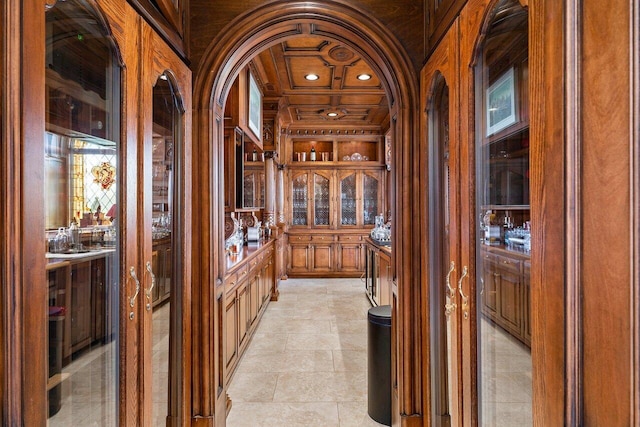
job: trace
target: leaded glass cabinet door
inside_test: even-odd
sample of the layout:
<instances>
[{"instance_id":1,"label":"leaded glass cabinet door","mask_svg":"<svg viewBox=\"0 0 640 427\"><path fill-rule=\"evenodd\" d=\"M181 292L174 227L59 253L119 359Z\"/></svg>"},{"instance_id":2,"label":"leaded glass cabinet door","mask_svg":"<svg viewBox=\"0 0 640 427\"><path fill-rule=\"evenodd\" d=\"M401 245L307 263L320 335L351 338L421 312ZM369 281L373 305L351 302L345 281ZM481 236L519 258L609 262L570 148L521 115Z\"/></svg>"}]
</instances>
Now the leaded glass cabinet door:
<instances>
[{"instance_id":1,"label":"leaded glass cabinet door","mask_svg":"<svg viewBox=\"0 0 640 427\"><path fill-rule=\"evenodd\" d=\"M383 212L381 204L381 182L378 174L375 175L368 172L362 172L362 198L361 196L362 203L362 225L368 226L369 225L374 225L374 220L375 216Z\"/></svg>"},{"instance_id":2,"label":"leaded glass cabinet door","mask_svg":"<svg viewBox=\"0 0 640 427\"><path fill-rule=\"evenodd\" d=\"M308 214L309 212L309 176L307 172L292 173L290 195L290 204L291 214L290 225L293 227L308 226L309 222Z\"/></svg>"},{"instance_id":3,"label":"leaded glass cabinet door","mask_svg":"<svg viewBox=\"0 0 640 427\"><path fill-rule=\"evenodd\" d=\"M247 207L251 207L256 206L257 185L256 180L256 173L253 171L244 171L243 188L243 206Z\"/></svg>"},{"instance_id":4,"label":"leaded glass cabinet door","mask_svg":"<svg viewBox=\"0 0 640 427\"><path fill-rule=\"evenodd\" d=\"M331 179L330 175L320 172L313 172L313 192L314 196L313 213L313 225L316 227L329 227L333 224L331 220L332 214L332 206L331 201L332 197L331 184Z\"/></svg>"},{"instance_id":5,"label":"leaded glass cabinet door","mask_svg":"<svg viewBox=\"0 0 640 427\"><path fill-rule=\"evenodd\" d=\"M356 226L358 222L357 205L357 172L346 172L340 175L339 186L339 218L338 223L340 227Z\"/></svg>"}]
</instances>

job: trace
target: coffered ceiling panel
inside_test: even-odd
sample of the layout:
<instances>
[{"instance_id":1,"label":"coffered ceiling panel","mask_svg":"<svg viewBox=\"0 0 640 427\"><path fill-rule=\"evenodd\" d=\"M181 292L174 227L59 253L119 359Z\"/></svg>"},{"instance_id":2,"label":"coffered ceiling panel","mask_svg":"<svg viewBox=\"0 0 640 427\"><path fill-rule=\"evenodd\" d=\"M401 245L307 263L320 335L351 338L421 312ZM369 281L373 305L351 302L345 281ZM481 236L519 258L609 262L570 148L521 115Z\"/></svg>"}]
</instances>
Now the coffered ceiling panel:
<instances>
[{"instance_id":1,"label":"coffered ceiling panel","mask_svg":"<svg viewBox=\"0 0 640 427\"><path fill-rule=\"evenodd\" d=\"M283 43L277 44L257 55L252 64L257 73L265 95L270 99L278 99L284 117L290 118L292 127L332 126L331 124L370 128L388 126L388 102L379 78L374 74L372 69L357 52L345 45L316 36L306 36L291 39ZM310 79L308 75L316 75L316 79Z\"/></svg>"}]
</instances>

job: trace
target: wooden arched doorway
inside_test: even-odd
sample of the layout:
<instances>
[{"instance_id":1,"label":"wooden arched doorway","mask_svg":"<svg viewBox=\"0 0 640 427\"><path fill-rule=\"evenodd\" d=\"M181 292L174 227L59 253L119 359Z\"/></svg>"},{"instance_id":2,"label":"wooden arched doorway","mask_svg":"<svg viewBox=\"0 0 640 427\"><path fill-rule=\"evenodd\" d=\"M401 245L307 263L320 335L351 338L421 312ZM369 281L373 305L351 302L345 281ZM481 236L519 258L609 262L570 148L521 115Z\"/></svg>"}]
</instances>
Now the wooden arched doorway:
<instances>
[{"instance_id":1,"label":"wooden arched doorway","mask_svg":"<svg viewBox=\"0 0 640 427\"><path fill-rule=\"evenodd\" d=\"M399 285L394 293L395 345L394 357L397 379L396 412L409 416L421 416L423 412L419 335L420 296L418 287L408 286L418 274L411 271L419 269L418 239L407 238L420 220L412 200L412 177L417 166L411 159L417 139L418 82L414 69L401 45L388 30L361 10L346 5L324 2L309 3L298 1L272 3L242 15L228 25L210 44L198 67L194 87L194 149L197 153L193 176L194 192L194 209L200 212L211 212L194 225L193 248L193 383L192 415L212 419L216 425L224 425L226 413L226 385L221 371L222 309L222 293L224 222L224 174L223 135L225 101L234 80L240 71L260 51L272 45L297 36L318 35L347 45L357 51L374 69L381 81L389 100L391 130L395 143L392 155L392 215L394 222L394 279Z\"/></svg>"}]
</instances>

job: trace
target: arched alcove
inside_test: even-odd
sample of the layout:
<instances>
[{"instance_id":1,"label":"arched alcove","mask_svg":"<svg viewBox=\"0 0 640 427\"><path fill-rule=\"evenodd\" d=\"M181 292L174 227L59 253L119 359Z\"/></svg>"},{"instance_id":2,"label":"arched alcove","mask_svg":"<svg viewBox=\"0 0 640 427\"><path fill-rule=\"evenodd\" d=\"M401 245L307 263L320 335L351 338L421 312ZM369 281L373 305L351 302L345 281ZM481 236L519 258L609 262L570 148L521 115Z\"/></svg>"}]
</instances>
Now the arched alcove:
<instances>
[{"instance_id":1,"label":"arched alcove","mask_svg":"<svg viewBox=\"0 0 640 427\"><path fill-rule=\"evenodd\" d=\"M231 85L242 68L259 52L277 43L299 36L317 35L347 45L358 52L377 73L389 101L391 130L395 143L393 148L392 209L394 239L395 275L398 283L411 283L412 269L419 269L417 242L400 236L410 236L413 225L419 221L412 199L412 177L415 166L412 156L417 133L418 84L416 74L404 49L390 31L365 12L351 6L330 2L276 1L246 12L228 24L210 44L195 74L193 130L195 156L194 169L194 210L212 213L194 225L193 300L194 325L199 324L199 329L194 331L193 414L224 420L224 385L220 375L220 353L209 354L208 350L216 347L221 332L220 299L222 293L224 220L223 122L225 101ZM422 407L419 390L420 383L415 355L420 352L420 343L413 339L419 333L405 329L397 339L404 343L398 356L398 365L405 372L398 372L398 378L412 378L414 382L403 387L401 400L411 406L407 413L414 413ZM419 289L406 288L398 292L397 315L407 319L404 324L420 325L410 319L419 315Z\"/></svg>"}]
</instances>

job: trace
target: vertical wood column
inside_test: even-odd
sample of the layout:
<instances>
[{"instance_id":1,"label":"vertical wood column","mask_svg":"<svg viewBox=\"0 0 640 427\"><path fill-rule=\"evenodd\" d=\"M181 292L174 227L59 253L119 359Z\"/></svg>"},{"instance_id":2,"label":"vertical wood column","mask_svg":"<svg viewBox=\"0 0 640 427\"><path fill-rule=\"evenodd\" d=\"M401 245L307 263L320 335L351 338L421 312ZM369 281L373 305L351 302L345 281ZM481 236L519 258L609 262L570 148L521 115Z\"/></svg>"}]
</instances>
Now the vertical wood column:
<instances>
[{"instance_id":1,"label":"vertical wood column","mask_svg":"<svg viewBox=\"0 0 640 427\"><path fill-rule=\"evenodd\" d=\"M277 225L282 226L285 222L285 209L284 202L285 198L284 179L284 165L277 165L276 184L276 201Z\"/></svg>"},{"instance_id":2,"label":"vertical wood column","mask_svg":"<svg viewBox=\"0 0 640 427\"><path fill-rule=\"evenodd\" d=\"M263 223L271 225L275 225L275 212L276 190L276 184L275 171L274 156L275 152L271 151L267 151L264 153L265 157L265 202L263 219Z\"/></svg>"}]
</instances>

